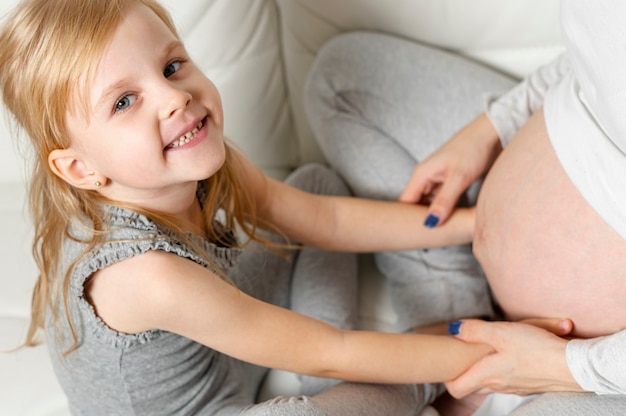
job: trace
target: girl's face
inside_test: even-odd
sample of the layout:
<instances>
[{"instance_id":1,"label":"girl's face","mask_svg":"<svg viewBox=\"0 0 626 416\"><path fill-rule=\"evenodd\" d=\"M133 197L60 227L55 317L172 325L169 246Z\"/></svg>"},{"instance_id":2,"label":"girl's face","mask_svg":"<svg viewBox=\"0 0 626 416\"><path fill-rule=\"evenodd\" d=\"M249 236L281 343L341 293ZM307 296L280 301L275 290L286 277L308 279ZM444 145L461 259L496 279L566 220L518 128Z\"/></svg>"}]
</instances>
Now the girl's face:
<instances>
[{"instance_id":1,"label":"girl's face","mask_svg":"<svg viewBox=\"0 0 626 416\"><path fill-rule=\"evenodd\" d=\"M222 165L225 158L222 104L216 88L190 60L183 46L160 19L146 6L135 6L129 9L114 35L100 62L89 88L89 121L85 120L79 111L74 111L66 117L72 145L64 155L71 155L73 162L56 160L74 175L83 175L86 179L82 187L90 187L90 177L101 183L97 190L112 200L134 203L140 206L173 213L187 208L187 202L193 202L197 181L212 176Z\"/></svg>"}]
</instances>

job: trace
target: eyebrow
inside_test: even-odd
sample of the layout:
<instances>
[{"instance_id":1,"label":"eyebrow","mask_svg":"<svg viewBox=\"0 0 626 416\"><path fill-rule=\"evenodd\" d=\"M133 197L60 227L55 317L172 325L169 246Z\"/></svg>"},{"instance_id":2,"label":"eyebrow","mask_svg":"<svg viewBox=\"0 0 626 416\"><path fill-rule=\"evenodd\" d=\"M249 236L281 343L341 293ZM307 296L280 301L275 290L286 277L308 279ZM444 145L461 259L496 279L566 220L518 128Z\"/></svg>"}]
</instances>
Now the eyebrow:
<instances>
[{"instance_id":1,"label":"eyebrow","mask_svg":"<svg viewBox=\"0 0 626 416\"><path fill-rule=\"evenodd\" d=\"M100 96L94 107L94 111L97 111L112 100L116 98L120 93L119 91L124 89L130 82L130 78L123 78L108 86L104 90ZM184 44L180 40L176 40L169 43L166 48L164 48L159 59L163 60L172 53L172 51L178 48L184 48Z\"/></svg>"},{"instance_id":2,"label":"eyebrow","mask_svg":"<svg viewBox=\"0 0 626 416\"><path fill-rule=\"evenodd\" d=\"M125 85L128 85L129 81L128 79L124 78L107 87L95 105L93 110L97 111L108 103L112 100L116 98L119 93L119 91L123 89Z\"/></svg>"}]
</instances>

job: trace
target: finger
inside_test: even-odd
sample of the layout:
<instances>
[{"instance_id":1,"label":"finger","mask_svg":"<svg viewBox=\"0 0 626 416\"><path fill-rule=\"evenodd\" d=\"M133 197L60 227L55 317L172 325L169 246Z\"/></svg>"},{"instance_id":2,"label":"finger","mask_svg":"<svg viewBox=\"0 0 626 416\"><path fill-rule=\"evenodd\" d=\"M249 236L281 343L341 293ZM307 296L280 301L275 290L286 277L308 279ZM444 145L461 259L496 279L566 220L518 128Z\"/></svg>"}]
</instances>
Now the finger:
<instances>
[{"instance_id":1,"label":"finger","mask_svg":"<svg viewBox=\"0 0 626 416\"><path fill-rule=\"evenodd\" d=\"M546 330L556 335L561 336L569 335L572 331L574 326L572 321L568 318L531 318L520 321L523 323L529 324Z\"/></svg>"},{"instance_id":2,"label":"finger","mask_svg":"<svg viewBox=\"0 0 626 416\"><path fill-rule=\"evenodd\" d=\"M404 189L399 198L399 202L411 203L415 203L419 202L423 195L429 192L429 190L431 187L431 182L429 178L423 175L418 175L414 173L413 177L410 180Z\"/></svg>"},{"instance_id":3,"label":"finger","mask_svg":"<svg viewBox=\"0 0 626 416\"><path fill-rule=\"evenodd\" d=\"M445 385L447 390L451 396L457 399L461 399L470 395L480 393L485 390L482 386L478 386L471 377L471 374L465 373L453 380L446 382Z\"/></svg>"},{"instance_id":4,"label":"finger","mask_svg":"<svg viewBox=\"0 0 626 416\"><path fill-rule=\"evenodd\" d=\"M468 369L454 380L450 380L445 383L446 387L451 395L457 399L465 397L472 394L486 394L495 391L493 388L494 384L498 379L493 377L494 369L500 368L497 355L489 355L484 357L475 363Z\"/></svg>"},{"instance_id":5,"label":"finger","mask_svg":"<svg viewBox=\"0 0 626 416\"><path fill-rule=\"evenodd\" d=\"M439 221L436 225L444 223L448 218L455 207L460 196L464 192L466 187L462 177L456 175L449 178L442 184L441 188L430 205L429 210L430 213L438 217Z\"/></svg>"},{"instance_id":6,"label":"finger","mask_svg":"<svg viewBox=\"0 0 626 416\"><path fill-rule=\"evenodd\" d=\"M485 343L491 345L498 339L498 334L497 327L502 323L491 322L475 319L465 319L463 320L450 322L448 328L448 332L452 335L461 340L470 343Z\"/></svg>"},{"instance_id":7,"label":"finger","mask_svg":"<svg viewBox=\"0 0 626 416\"><path fill-rule=\"evenodd\" d=\"M463 385L456 381L454 381L445 384L448 392L451 396L458 400L459 400L472 395L477 394L483 395L484 394L488 394L492 392L491 390L484 388L479 388L474 390L467 388Z\"/></svg>"},{"instance_id":8,"label":"finger","mask_svg":"<svg viewBox=\"0 0 626 416\"><path fill-rule=\"evenodd\" d=\"M460 387L458 380L459 378L444 383L447 391L450 395L456 399L460 400L469 395L473 393L469 392L469 393L464 389Z\"/></svg>"}]
</instances>

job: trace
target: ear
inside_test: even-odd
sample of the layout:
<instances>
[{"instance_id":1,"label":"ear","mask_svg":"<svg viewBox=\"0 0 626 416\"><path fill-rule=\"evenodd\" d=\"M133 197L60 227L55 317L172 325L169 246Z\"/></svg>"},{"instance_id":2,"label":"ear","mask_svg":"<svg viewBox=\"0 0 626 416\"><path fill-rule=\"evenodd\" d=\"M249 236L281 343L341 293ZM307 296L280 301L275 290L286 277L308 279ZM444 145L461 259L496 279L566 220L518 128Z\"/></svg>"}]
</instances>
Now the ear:
<instances>
[{"instance_id":1,"label":"ear","mask_svg":"<svg viewBox=\"0 0 626 416\"><path fill-rule=\"evenodd\" d=\"M50 154L48 158L49 166L54 173L69 184L77 188L93 190L98 188L106 184L106 177L99 174L88 168L84 161L71 149L55 149Z\"/></svg>"}]
</instances>

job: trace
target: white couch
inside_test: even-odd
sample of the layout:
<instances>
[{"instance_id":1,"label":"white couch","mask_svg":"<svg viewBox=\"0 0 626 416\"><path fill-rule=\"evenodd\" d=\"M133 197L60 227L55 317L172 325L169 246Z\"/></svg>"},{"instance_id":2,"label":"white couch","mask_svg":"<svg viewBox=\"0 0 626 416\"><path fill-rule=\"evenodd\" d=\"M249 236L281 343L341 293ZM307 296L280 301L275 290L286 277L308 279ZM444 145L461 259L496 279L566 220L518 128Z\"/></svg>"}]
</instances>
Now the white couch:
<instances>
[{"instance_id":1,"label":"white couch","mask_svg":"<svg viewBox=\"0 0 626 416\"><path fill-rule=\"evenodd\" d=\"M363 29L387 32L446 48L471 57L516 76L521 76L563 51L558 22L558 0L398 0L391 2L376 0L164 0L180 28L191 54L221 91L225 110L227 135L242 147L244 152L270 175L280 178L301 163L324 160L310 132L302 108L303 83L316 52L325 41L340 32ZM30 292L36 277L36 270L30 255L31 228L25 208L24 163L20 155L23 149L15 147L7 122L0 125L0 219L2 238L0 256L0 350L15 347L24 337L29 317ZM9 354L0 354L0 414L8 416L49 415L68 415L67 404L51 370L45 346ZM384 283L377 275L370 256L363 255L360 319L363 329L394 330L394 318ZM297 384L291 375L274 372L264 387L263 396L281 393L297 393ZM2 0L0 13L5 14L18 0Z\"/></svg>"}]
</instances>

